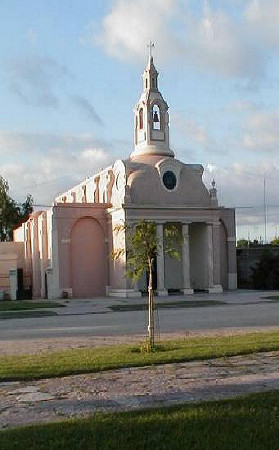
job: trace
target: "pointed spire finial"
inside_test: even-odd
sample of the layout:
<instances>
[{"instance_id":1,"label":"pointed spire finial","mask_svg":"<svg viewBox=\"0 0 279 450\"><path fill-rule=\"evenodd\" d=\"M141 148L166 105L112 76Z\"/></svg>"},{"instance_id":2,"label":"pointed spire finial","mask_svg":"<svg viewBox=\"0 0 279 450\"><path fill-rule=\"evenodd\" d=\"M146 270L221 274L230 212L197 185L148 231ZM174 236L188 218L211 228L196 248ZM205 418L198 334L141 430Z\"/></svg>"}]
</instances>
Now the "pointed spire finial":
<instances>
[{"instance_id":1,"label":"pointed spire finial","mask_svg":"<svg viewBox=\"0 0 279 450\"><path fill-rule=\"evenodd\" d=\"M210 199L211 197L211 202L212 206L218 206L218 201L217 194L216 183L214 179L213 179L211 183L212 187L213 188L209 189Z\"/></svg>"},{"instance_id":2,"label":"pointed spire finial","mask_svg":"<svg viewBox=\"0 0 279 450\"><path fill-rule=\"evenodd\" d=\"M149 49L149 58L152 58L152 50L155 46L154 42L153 42L150 40L148 45L147 46Z\"/></svg>"}]
</instances>

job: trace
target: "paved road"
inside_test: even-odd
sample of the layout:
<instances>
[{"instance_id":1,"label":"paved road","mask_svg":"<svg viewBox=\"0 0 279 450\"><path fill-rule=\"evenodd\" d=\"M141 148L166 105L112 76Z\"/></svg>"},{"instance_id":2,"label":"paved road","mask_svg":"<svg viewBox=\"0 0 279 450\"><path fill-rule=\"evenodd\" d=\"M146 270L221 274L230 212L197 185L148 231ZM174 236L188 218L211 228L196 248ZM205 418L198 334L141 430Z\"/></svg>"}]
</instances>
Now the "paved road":
<instances>
[{"instance_id":1,"label":"paved road","mask_svg":"<svg viewBox=\"0 0 279 450\"><path fill-rule=\"evenodd\" d=\"M145 299L111 299L79 300L74 300L69 303L67 308L57 310L60 315L48 317L4 320L0 320L0 340L9 340L32 339L83 336L105 336L143 333L147 319L146 313L139 311L113 312L108 307L113 304L137 304ZM208 305L213 300L224 301L225 305L211 306L199 306L188 308L160 309L156 318L161 332L185 332L192 330L207 330L212 329L235 328L279 326L279 302L272 302L261 297L271 293L244 291L236 291L238 292L214 295L202 294L192 296L186 299L182 297L172 297L156 300L160 302L175 302L183 300L196 301L197 305L201 302L208 300ZM272 292L272 296L278 294L278 292Z\"/></svg>"}]
</instances>

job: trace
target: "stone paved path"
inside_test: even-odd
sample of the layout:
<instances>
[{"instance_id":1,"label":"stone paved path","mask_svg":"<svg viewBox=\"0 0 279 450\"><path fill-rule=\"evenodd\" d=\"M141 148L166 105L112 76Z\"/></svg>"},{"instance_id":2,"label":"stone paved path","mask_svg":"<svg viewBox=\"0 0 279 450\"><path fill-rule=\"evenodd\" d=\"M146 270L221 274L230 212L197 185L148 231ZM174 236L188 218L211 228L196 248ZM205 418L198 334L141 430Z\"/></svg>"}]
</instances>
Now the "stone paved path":
<instances>
[{"instance_id":1,"label":"stone paved path","mask_svg":"<svg viewBox=\"0 0 279 450\"><path fill-rule=\"evenodd\" d=\"M53 422L72 417L85 417L97 411L116 411L146 408L233 397L242 394L265 391L273 389L279 389L279 351L251 355L185 363L177 363L148 367L115 370L93 374L79 375L53 379L28 382L12 382L0 383L0 429L33 423Z\"/></svg>"}]
</instances>

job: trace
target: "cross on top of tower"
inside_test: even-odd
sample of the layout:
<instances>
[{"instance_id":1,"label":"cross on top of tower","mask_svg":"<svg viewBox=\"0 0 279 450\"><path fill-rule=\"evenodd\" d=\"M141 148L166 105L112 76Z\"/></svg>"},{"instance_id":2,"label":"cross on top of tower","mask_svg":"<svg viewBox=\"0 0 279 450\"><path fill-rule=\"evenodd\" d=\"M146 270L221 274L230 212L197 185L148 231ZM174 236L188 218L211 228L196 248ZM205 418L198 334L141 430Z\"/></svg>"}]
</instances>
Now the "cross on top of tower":
<instances>
[{"instance_id":1,"label":"cross on top of tower","mask_svg":"<svg viewBox=\"0 0 279 450\"><path fill-rule=\"evenodd\" d=\"M152 55L152 50L155 46L155 44L150 40L148 45L147 46L149 49L149 56L151 59Z\"/></svg>"}]
</instances>

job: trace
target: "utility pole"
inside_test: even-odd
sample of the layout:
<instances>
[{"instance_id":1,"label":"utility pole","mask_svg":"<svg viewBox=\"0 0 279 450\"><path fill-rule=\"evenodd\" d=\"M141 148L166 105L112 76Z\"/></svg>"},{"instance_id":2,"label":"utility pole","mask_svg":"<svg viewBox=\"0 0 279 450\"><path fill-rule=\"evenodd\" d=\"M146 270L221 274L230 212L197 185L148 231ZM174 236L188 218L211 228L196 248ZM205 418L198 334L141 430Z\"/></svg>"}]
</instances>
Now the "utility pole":
<instances>
[{"instance_id":1,"label":"utility pole","mask_svg":"<svg viewBox=\"0 0 279 450\"><path fill-rule=\"evenodd\" d=\"M267 209L266 192L266 181L265 170L264 173L263 184L264 202L264 243L267 244Z\"/></svg>"}]
</instances>

